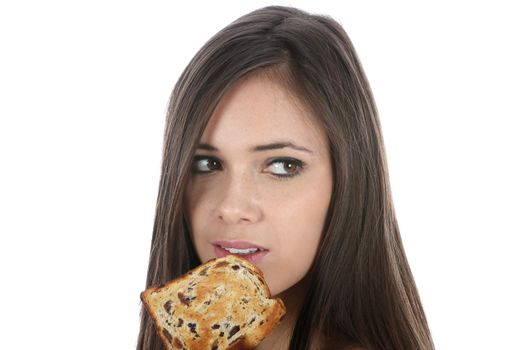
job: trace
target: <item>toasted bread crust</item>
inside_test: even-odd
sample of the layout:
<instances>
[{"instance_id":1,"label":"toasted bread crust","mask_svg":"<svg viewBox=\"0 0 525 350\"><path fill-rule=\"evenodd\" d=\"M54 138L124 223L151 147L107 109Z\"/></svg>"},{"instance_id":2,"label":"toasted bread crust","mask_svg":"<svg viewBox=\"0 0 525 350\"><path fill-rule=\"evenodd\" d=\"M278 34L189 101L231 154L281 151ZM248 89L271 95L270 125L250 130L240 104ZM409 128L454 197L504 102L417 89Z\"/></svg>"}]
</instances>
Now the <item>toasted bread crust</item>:
<instances>
[{"instance_id":1,"label":"toasted bread crust","mask_svg":"<svg viewBox=\"0 0 525 350\"><path fill-rule=\"evenodd\" d=\"M216 350L253 349L281 321L285 314L285 307L282 299L271 299L271 294L260 269L246 260L233 255L218 259L213 259L199 266L180 277L161 286L148 288L140 296L155 325L156 330L167 350L178 349L205 349Z\"/></svg>"}]
</instances>

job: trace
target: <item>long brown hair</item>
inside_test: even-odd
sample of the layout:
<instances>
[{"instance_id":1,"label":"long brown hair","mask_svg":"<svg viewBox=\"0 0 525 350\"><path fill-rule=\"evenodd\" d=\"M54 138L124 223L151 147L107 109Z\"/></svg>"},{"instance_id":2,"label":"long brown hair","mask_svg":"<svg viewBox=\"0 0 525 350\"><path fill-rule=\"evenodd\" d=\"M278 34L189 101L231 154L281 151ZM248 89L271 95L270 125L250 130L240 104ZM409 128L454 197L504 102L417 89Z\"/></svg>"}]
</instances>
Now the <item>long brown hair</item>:
<instances>
[{"instance_id":1,"label":"long brown hair","mask_svg":"<svg viewBox=\"0 0 525 350\"><path fill-rule=\"evenodd\" d=\"M401 241L391 196L386 159L380 124L373 96L366 77L350 40L342 27L330 17L310 14L291 7L269 6L252 12L238 19L216 34L200 49L179 78L172 93L166 120L162 166L146 286L159 285L180 276L200 263L191 241L182 206L184 190L188 181L194 150L217 103L232 84L249 74L264 70L277 72L273 75L287 82L320 120L329 139L334 186L324 232L311 271L310 285L290 343L290 349L302 350L311 348L314 332L318 331L327 336L342 339L348 344L359 344L369 349L434 349L426 319ZM143 308L137 350L161 350L162 346L151 321Z\"/></svg>"}]
</instances>

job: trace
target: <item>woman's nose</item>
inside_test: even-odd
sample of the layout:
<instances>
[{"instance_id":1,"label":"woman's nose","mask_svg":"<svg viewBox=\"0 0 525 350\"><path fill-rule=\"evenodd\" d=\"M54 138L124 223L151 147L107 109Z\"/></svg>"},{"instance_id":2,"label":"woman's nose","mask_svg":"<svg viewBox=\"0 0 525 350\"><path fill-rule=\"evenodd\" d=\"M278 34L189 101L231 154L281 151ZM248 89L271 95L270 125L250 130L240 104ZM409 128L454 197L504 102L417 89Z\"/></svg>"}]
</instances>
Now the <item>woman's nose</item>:
<instances>
[{"instance_id":1,"label":"woman's nose","mask_svg":"<svg viewBox=\"0 0 525 350\"><path fill-rule=\"evenodd\" d=\"M242 224L255 223L262 217L262 213L256 184L254 180L248 175L232 177L225 182L221 192L221 197L218 203L217 212L218 218L228 224Z\"/></svg>"}]
</instances>

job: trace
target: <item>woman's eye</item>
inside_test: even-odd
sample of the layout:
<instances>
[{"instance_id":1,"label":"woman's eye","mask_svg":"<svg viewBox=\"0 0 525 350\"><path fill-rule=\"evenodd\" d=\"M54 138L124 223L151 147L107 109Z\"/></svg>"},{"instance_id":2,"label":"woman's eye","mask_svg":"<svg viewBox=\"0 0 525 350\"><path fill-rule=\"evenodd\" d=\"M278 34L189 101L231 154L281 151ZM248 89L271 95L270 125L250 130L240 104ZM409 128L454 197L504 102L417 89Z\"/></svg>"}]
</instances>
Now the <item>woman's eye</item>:
<instances>
[{"instance_id":1,"label":"woman's eye","mask_svg":"<svg viewBox=\"0 0 525 350\"><path fill-rule=\"evenodd\" d=\"M280 178L290 178L299 175L304 168L304 164L302 161L292 158L279 158L268 161L267 168L271 174ZM222 170L221 162L216 158L205 156L195 156L192 166L192 172L196 174L208 174L218 170Z\"/></svg>"},{"instance_id":2,"label":"woman's eye","mask_svg":"<svg viewBox=\"0 0 525 350\"><path fill-rule=\"evenodd\" d=\"M195 173L208 173L215 170L219 170L221 168L220 163L217 159L211 157L197 156L196 156L193 163L192 170Z\"/></svg>"},{"instance_id":3,"label":"woman's eye","mask_svg":"<svg viewBox=\"0 0 525 350\"><path fill-rule=\"evenodd\" d=\"M280 159L276 159L272 160L269 164L271 173L279 177L286 178L290 178L299 175L303 168L303 162L299 160L291 158L282 158Z\"/></svg>"}]
</instances>

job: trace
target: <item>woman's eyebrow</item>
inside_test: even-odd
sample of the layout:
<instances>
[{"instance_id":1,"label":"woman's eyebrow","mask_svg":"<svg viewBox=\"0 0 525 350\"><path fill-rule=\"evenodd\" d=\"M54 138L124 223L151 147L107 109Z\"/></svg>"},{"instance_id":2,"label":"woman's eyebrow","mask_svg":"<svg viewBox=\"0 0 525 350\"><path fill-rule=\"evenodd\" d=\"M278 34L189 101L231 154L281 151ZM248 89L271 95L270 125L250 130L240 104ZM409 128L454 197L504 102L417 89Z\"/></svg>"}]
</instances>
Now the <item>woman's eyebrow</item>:
<instances>
[{"instance_id":1,"label":"woman's eyebrow","mask_svg":"<svg viewBox=\"0 0 525 350\"><path fill-rule=\"evenodd\" d=\"M268 150L272 150L286 148L291 148L300 151L311 153L313 153L312 151L304 147L296 145L291 142L283 141L285 142L274 142L269 144L259 145L254 146L250 148L250 152L259 152ZM197 146L197 149L205 150L214 152L219 150L217 148L211 145L206 143L202 143Z\"/></svg>"}]
</instances>

